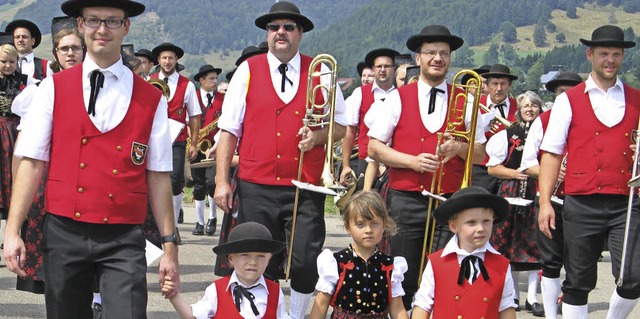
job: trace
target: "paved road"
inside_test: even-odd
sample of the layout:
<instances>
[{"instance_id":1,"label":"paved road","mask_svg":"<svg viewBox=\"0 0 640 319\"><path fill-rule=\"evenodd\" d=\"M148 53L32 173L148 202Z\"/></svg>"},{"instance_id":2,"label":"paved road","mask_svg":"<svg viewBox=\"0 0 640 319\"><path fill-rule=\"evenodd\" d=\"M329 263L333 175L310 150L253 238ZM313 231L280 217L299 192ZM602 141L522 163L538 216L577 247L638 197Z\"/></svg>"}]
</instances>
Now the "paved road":
<instances>
[{"instance_id":1,"label":"paved road","mask_svg":"<svg viewBox=\"0 0 640 319\"><path fill-rule=\"evenodd\" d=\"M183 244L180 248L180 254L182 289L183 297L189 302L194 303L201 298L205 289L215 278L213 274L214 255L211 249L217 242L217 237L197 236L190 235L195 221L194 208L186 207L185 212L185 223L179 225L183 240ZM0 319L11 318L45 318L44 304L42 295L36 295L15 290L15 276L7 270L3 259L0 263ZM609 260L609 256L605 252L605 258L599 265L599 277L598 286L591 295L590 306L590 318L605 318L610 296L614 287ZM159 292L159 286L157 279L157 262L149 268L148 276L149 290L148 319L178 318L170 303L162 298ZM324 247L334 250L342 249L349 243L350 239L341 226L337 216L326 216L328 236ZM529 313L523 311L518 313L517 318L535 318ZM523 275L520 281L520 290L526 290L526 279ZM636 308L629 318L640 318L640 309ZM289 288L287 283L283 283L283 288L285 295L289 295ZM523 304L525 298L524 293L521 298ZM0 235L4 236L4 232L0 231ZM217 220L221 221L221 215Z\"/></svg>"}]
</instances>

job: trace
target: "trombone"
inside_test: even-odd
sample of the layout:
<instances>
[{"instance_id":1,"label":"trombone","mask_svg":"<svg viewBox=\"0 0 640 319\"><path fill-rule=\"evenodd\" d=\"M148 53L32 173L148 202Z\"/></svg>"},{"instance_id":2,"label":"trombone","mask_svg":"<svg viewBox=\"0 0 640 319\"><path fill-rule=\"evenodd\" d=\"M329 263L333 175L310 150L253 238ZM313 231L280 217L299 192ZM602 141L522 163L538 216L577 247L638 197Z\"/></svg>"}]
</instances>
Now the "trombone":
<instances>
[{"instance_id":1,"label":"trombone","mask_svg":"<svg viewBox=\"0 0 640 319\"><path fill-rule=\"evenodd\" d=\"M638 156L639 154L638 149L640 146L640 139L638 135L640 131L640 122L639 120L638 129L632 132L632 138L636 147L636 149L633 160L632 177L628 184L630 188L627 211L623 244L622 257L621 257L619 277L616 283L618 287L622 287L624 279L626 258L630 227L631 217L633 210L633 201L636 196L636 188L640 186L640 182L638 182Z\"/></svg>"},{"instance_id":2,"label":"trombone","mask_svg":"<svg viewBox=\"0 0 640 319\"><path fill-rule=\"evenodd\" d=\"M463 176L460 188L465 188L469 186L471 180L471 176L476 128L480 103L481 79L479 75L474 71L470 70L462 70L453 77L445 124L445 131L442 133L438 133L435 155L439 157L439 150L443 142L444 133L449 135L467 142L468 146ZM421 261L419 274L423 273L425 265L425 260L427 252L431 253L433 246L435 228L436 222L432 215L433 208L444 198L441 197L442 179L445 167L441 164L432 177L431 184L429 192L424 191L423 194L429 196L428 209L425 228ZM470 125L464 131L458 128L465 126L465 116L470 105L472 108L472 113ZM465 84L457 84L457 79L465 75L469 75L473 78ZM473 96L473 104L469 105L469 95ZM419 276L419 286L422 276Z\"/></svg>"},{"instance_id":3,"label":"trombone","mask_svg":"<svg viewBox=\"0 0 640 319\"><path fill-rule=\"evenodd\" d=\"M300 191L301 188L334 196L338 194L332 189L339 189L344 188L336 181L333 167L334 147L333 134L335 126L334 120L336 103L335 104L337 81L337 63L334 57L328 54L322 54L317 56L311 61L308 72L306 101L305 110L305 116L303 119L303 132L311 128L327 126L327 138L325 155L323 168L321 176L322 186L310 185L311 184L301 182L304 154L304 150L300 151L297 180L291 182L296 186L292 219L292 227L290 236L285 275L285 280L288 280L290 274L293 244L294 239L298 206ZM314 79L318 79L324 75L330 75L329 87L320 83L314 86ZM321 104L317 102L318 93L326 96ZM330 71L325 72L320 71L323 64L329 67Z\"/></svg>"},{"instance_id":4,"label":"trombone","mask_svg":"<svg viewBox=\"0 0 640 319\"><path fill-rule=\"evenodd\" d=\"M505 128L505 129L511 127L513 124L514 123L501 116L497 114L494 114L494 119L502 124ZM479 109L480 109L487 113L493 113L493 111L491 110L486 106L480 103L478 103Z\"/></svg>"}]
</instances>

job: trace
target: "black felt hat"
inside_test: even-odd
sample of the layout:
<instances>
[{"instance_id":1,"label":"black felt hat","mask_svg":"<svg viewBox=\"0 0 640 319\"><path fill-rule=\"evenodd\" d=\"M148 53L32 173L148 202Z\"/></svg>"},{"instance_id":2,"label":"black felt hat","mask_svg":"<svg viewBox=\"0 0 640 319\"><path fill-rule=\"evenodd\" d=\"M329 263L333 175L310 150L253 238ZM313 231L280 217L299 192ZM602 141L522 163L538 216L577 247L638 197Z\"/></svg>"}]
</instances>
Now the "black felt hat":
<instances>
[{"instance_id":1,"label":"black felt hat","mask_svg":"<svg viewBox=\"0 0 640 319\"><path fill-rule=\"evenodd\" d=\"M168 42L165 42L155 47L152 51L153 56L157 59L159 57L160 53L167 51L171 51L175 53L176 54L178 59L179 59L184 55L184 51L179 47L173 44Z\"/></svg>"},{"instance_id":2,"label":"black felt hat","mask_svg":"<svg viewBox=\"0 0 640 319\"><path fill-rule=\"evenodd\" d=\"M579 74L572 72L562 72L557 77L550 81L545 84L546 89L551 92L555 92L558 86L565 85L575 86L579 84L583 81Z\"/></svg>"},{"instance_id":3,"label":"black felt hat","mask_svg":"<svg viewBox=\"0 0 640 319\"><path fill-rule=\"evenodd\" d=\"M269 13L263 15L259 17L255 20L255 25L260 28L266 30L266 25L270 22L276 19L289 19L294 21L303 28L303 32L311 31L314 27L314 25L310 19L300 14L299 8L294 4L290 2L284 1L280 1L272 5L270 9Z\"/></svg>"},{"instance_id":4,"label":"black felt hat","mask_svg":"<svg viewBox=\"0 0 640 319\"><path fill-rule=\"evenodd\" d=\"M206 65L201 66L198 72L193 77L194 80L197 81L203 76L211 72L215 72L218 76L222 71L222 69L218 68L216 68L210 64L206 64Z\"/></svg>"},{"instance_id":5,"label":"black felt hat","mask_svg":"<svg viewBox=\"0 0 640 319\"><path fill-rule=\"evenodd\" d=\"M492 65L488 72L482 74L482 77L487 78L508 78L511 80L515 80L519 78L515 75L511 74L510 69L508 66L501 64L495 64L493 65Z\"/></svg>"},{"instance_id":6,"label":"black felt hat","mask_svg":"<svg viewBox=\"0 0 640 319\"><path fill-rule=\"evenodd\" d=\"M156 64L157 66L158 62L156 58L155 58L150 50L146 49L140 49L134 53L134 56L139 57L141 56L146 58L153 62L153 64Z\"/></svg>"},{"instance_id":7,"label":"black felt hat","mask_svg":"<svg viewBox=\"0 0 640 319\"><path fill-rule=\"evenodd\" d=\"M225 77L227 81L231 81L232 78L237 69L238 68L234 68L234 69L228 72L225 76Z\"/></svg>"},{"instance_id":8,"label":"black felt hat","mask_svg":"<svg viewBox=\"0 0 640 319\"><path fill-rule=\"evenodd\" d=\"M61 4L61 10L67 15L73 17L78 17L82 15L82 9L89 7L105 7L122 9L126 12L128 17L133 17L142 14L145 10L145 5L131 0L68 0Z\"/></svg>"},{"instance_id":9,"label":"black felt hat","mask_svg":"<svg viewBox=\"0 0 640 319\"><path fill-rule=\"evenodd\" d=\"M13 36L12 34L4 32L0 32L0 45L8 44L13 45L14 45Z\"/></svg>"},{"instance_id":10,"label":"black felt hat","mask_svg":"<svg viewBox=\"0 0 640 319\"><path fill-rule=\"evenodd\" d=\"M591 38L591 40L581 39L580 38L580 42L588 46L592 47L596 46L611 47L626 48L630 48L634 47L636 43L632 41L624 41L624 34L621 28L611 25L606 25L598 28L593 31Z\"/></svg>"},{"instance_id":11,"label":"black felt hat","mask_svg":"<svg viewBox=\"0 0 640 319\"><path fill-rule=\"evenodd\" d=\"M267 53L269 49L267 41L262 41L258 46L258 50L259 48L262 52L263 53Z\"/></svg>"},{"instance_id":12,"label":"black felt hat","mask_svg":"<svg viewBox=\"0 0 640 319\"><path fill-rule=\"evenodd\" d=\"M285 248L285 244L280 241L273 240L270 232L264 225L254 222L247 222L235 226L229 234L228 241L213 248L214 253L221 256L225 256L232 253L255 252L260 252L277 253L281 251Z\"/></svg>"},{"instance_id":13,"label":"black felt hat","mask_svg":"<svg viewBox=\"0 0 640 319\"><path fill-rule=\"evenodd\" d=\"M442 225L447 225L449 220L457 214L466 209L480 207L485 207L493 209L495 216L494 223L498 223L505 219L509 211L509 203L503 197L492 194L487 190L483 188L475 186L471 186L457 191L448 199L439 205L434 212L435 219Z\"/></svg>"},{"instance_id":14,"label":"black felt hat","mask_svg":"<svg viewBox=\"0 0 640 319\"><path fill-rule=\"evenodd\" d=\"M34 43L33 48L36 48L41 42L42 36L41 32L35 23L31 22L32 21L22 19L18 19L11 22L6 26L5 31L6 32L13 35L16 28L24 28L28 29L30 33L35 39Z\"/></svg>"},{"instance_id":15,"label":"black felt hat","mask_svg":"<svg viewBox=\"0 0 640 319\"><path fill-rule=\"evenodd\" d=\"M390 57L393 61L395 57L395 56L400 54L397 51L389 48L380 48L370 51L365 57L365 62L367 66L372 67L373 67L374 61L377 58L381 56Z\"/></svg>"},{"instance_id":16,"label":"black felt hat","mask_svg":"<svg viewBox=\"0 0 640 319\"><path fill-rule=\"evenodd\" d=\"M362 73L364 69L368 67L364 61L362 61L357 64L357 71L359 76L362 76Z\"/></svg>"},{"instance_id":17,"label":"black felt hat","mask_svg":"<svg viewBox=\"0 0 640 319\"><path fill-rule=\"evenodd\" d=\"M259 48L255 46L249 46L244 49L243 50L240 57L236 60L235 65L238 66L247 59L252 56L265 53L265 51L264 51Z\"/></svg>"},{"instance_id":18,"label":"black felt hat","mask_svg":"<svg viewBox=\"0 0 640 319\"><path fill-rule=\"evenodd\" d=\"M64 16L58 16L60 17L56 17L52 18L51 27L51 31L52 37L56 35L59 32L64 29L73 29L77 30L77 19L72 17Z\"/></svg>"},{"instance_id":19,"label":"black felt hat","mask_svg":"<svg viewBox=\"0 0 640 319\"><path fill-rule=\"evenodd\" d=\"M489 72L491 66L489 65L484 65L474 69L472 70L478 74L478 75L482 75L488 72ZM472 78L472 75L470 74L465 74L461 79L461 84L466 85L468 81Z\"/></svg>"},{"instance_id":20,"label":"black felt hat","mask_svg":"<svg viewBox=\"0 0 640 319\"><path fill-rule=\"evenodd\" d=\"M464 40L458 36L452 35L447 27L440 25L430 25L423 28L419 34L413 35L407 40L406 44L408 49L416 53L419 50L423 43L428 42L430 43L435 42L447 42L450 46L450 51L454 51L463 45Z\"/></svg>"}]
</instances>

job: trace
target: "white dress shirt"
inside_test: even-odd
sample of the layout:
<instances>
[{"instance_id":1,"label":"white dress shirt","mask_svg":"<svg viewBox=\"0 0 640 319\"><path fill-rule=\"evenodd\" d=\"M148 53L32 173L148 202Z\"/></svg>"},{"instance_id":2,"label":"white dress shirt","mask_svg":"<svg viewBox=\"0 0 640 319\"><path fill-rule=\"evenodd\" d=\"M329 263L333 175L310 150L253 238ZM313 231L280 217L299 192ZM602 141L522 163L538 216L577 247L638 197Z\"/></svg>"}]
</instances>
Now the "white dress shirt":
<instances>
[{"instance_id":1,"label":"white dress shirt","mask_svg":"<svg viewBox=\"0 0 640 319\"><path fill-rule=\"evenodd\" d=\"M264 276L261 276L255 284L259 285L249 290L255 297L254 302L260 314L256 316L251 309L249 300L242 296L241 309L240 313L243 318L250 319L259 319L263 317L266 311L269 293ZM214 317L217 311L218 299L215 282L206 288L204 297L196 303L191 305L193 316L198 319L208 319ZM278 319L285 318L289 318L286 309L284 295L280 287L278 305L276 313ZM226 288L227 291L232 290L236 285L240 285L246 288L250 288L239 282L235 270L231 276L228 286Z\"/></svg>"},{"instance_id":2,"label":"white dress shirt","mask_svg":"<svg viewBox=\"0 0 640 319\"><path fill-rule=\"evenodd\" d=\"M370 128L368 135L384 143L391 141L395 129L401 116L402 104L398 91L394 90L387 95L382 107L375 106L377 114ZM417 82L418 90L418 100L420 113L423 124L429 132L434 133L440 129L446 120L448 105L448 88L445 82L442 82L437 88L444 91L444 94L440 93L436 95L435 108L434 113L428 114L428 109L431 87L421 79ZM486 140L483 130L479 127L480 121L478 121L475 137L475 143L485 144ZM465 116L465 125L470 128L472 113L471 109L468 105Z\"/></svg>"},{"instance_id":3,"label":"white dress shirt","mask_svg":"<svg viewBox=\"0 0 640 319\"><path fill-rule=\"evenodd\" d=\"M250 72L248 62L244 61L238 68L230 82L223 104L223 111L218 124L221 129L229 132L239 138L242 136L243 125L246 106L246 100L247 90L250 79ZM285 80L285 92L281 92L281 82L282 76L279 71L278 68L281 63L271 52L267 52L267 58L273 87L277 94L284 103L288 103L293 99L297 92L300 79L300 72L301 58L299 52L288 63L287 77L294 83L292 84ZM345 103L339 86L336 90L335 121L337 124L346 125L345 114ZM329 86L330 75L325 75L320 78L323 85ZM328 71L329 69L323 65L320 71ZM267 76L262 74L253 74L253 76Z\"/></svg>"},{"instance_id":4,"label":"white dress shirt","mask_svg":"<svg viewBox=\"0 0 640 319\"><path fill-rule=\"evenodd\" d=\"M28 77L33 77L35 71L35 67L34 60L35 57L33 52L30 53L24 56L18 58L18 64L20 68L22 74L28 75Z\"/></svg>"},{"instance_id":5,"label":"white dress shirt","mask_svg":"<svg viewBox=\"0 0 640 319\"><path fill-rule=\"evenodd\" d=\"M435 294L435 285L433 267L429 260L423 273L420 286L414 297L412 307L418 307L430 313L433 311ZM448 242L443 251L441 257L442 258L450 254L457 254L458 264L461 264L462 260L469 255L473 255L478 257L484 261L486 252L488 252L500 255L488 242L482 247L477 249L470 254L458 246L458 238L455 234L452 239ZM514 288L510 264L506 271L503 290L501 301L499 307L499 313L511 307L515 308L514 299L519 299L515 293ZM447 307L447 305L439 305L439 307ZM451 280L457 280L457 278L452 277Z\"/></svg>"},{"instance_id":6,"label":"white dress shirt","mask_svg":"<svg viewBox=\"0 0 640 319\"><path fill-rule=\"evenodd\" d=\"M100 132L107 132L116 127L123 119L127 112L131 99L133 88L133 73L123 64L121 59L106 69L102 69L87 55L82 65L82 75L83 97L85 108L88 110L90 90L90 74L93 70L100 69L105 77L103 86L98 95L95 108L95 116L87 115ZM22 130L20 139L16 144L14 154L19 157L26 157L45 161L49 160L53 119L54 95L55 91L53 77L47 77L41 83L34 95L26 117L22 123ZM160 98L153 122L147 156L147 169L153 171L172 171L172 151L169 133L167 113L167 104L165 98Z\"/></svg>"},{"instance_id":7,"label":"white dress shirt","mask_svg":"<svg viewBox=\"0 0 640 319\"><path fill-rule=\"evenodd\" d=\"M585 82L585 93L588 93L589 99L596 117L601 123L610 128L621 122L625 113L625 97L623 84L618 77L614 86L604 91L597 86L591 75ZM566 92L561 94L556 98L550 118L548 127L542 142L541 149L554 154L564 154L569 128L572 118L572 112L570 103Z\"/></svg>"},{"instance_id":8,"label":"white dress shirt","mask_svg":"<svg viewBox=\"0 0 640 319\"><path fill-rule=\"evenodd\" d=\"M187 123L190 117L196 116L202 114L199 103L197 99L195 85L189 80L188 82L184 98L184 104L186 108L188 116L186 118ZM170 89L170 97L169 101L171 101L175 95L179 77L180 76L178 72L173 72L168 78L168 85ZM165 76L161 71L159 75L159 80L164 80Z\"/></svg>"},{"instance_id":9,"label":"white dress shirt","mask_svg":"<svg viewBox=\"0 0 640 319\"><path fill-rule=\"evenodd\" d=\"M351 95L345 100L346 108L346 120L348 125L353 126L357 126L359 123L359 119L360 109L362 102L362 85L353 91ZM371 88L374 98L374 103L383 99L392 91L397 88L393 85L389 90L385 90L379 87L375 81L374 82Z\"/></svg>"}]
</instances>

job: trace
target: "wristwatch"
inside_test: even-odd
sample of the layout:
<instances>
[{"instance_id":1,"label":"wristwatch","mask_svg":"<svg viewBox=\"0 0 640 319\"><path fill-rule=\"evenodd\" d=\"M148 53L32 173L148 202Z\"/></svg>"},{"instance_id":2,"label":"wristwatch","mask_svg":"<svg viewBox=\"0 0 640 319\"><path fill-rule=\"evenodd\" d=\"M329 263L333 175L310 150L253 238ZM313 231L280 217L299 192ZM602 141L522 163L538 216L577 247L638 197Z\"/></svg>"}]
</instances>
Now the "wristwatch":
<instances>
[{"instance_id":1,"label":"wristwatch","mask_svg":"<svg viewBox=\"0 0 640 319\"><path fill-rule=\"evenodd\" d=\"M165 236L161 237L161 244L167 243L169 242L173 243L177 245L178 243L178 239L176 233L172 233L172 234Z\"/></svg>"}]
</instances>

